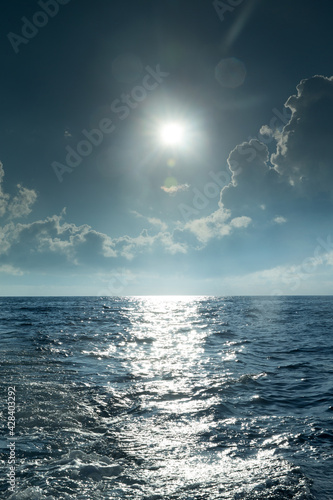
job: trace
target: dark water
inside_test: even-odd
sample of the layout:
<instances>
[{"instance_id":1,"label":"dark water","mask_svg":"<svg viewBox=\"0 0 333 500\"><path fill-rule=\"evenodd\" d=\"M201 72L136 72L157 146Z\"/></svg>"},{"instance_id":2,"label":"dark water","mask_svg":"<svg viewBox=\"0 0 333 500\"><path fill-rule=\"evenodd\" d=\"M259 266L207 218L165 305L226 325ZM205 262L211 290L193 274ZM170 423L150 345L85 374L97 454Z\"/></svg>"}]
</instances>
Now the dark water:
<instances>
[{"instance_id":1,"label":"dark water","mask_svg":"<svg viewBox=\"0 0 333 500\"><path fill-rule=\"evenodd\" d=\"M95 298L0 298L0 311L2 416L0 497L14 499L223 499L333 499L333 297L253 297ZM16 493L9 493L6 476L8 469L7 388L16 386Z\"/></svg>"}]
</instances>

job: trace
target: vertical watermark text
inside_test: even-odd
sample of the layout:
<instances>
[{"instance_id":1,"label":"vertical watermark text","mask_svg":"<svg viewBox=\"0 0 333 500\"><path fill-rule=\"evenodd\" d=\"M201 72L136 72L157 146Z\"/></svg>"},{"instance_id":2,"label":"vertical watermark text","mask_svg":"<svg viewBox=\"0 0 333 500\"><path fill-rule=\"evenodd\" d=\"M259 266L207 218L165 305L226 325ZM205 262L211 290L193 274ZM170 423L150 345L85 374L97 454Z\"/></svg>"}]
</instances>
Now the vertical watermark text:
<instances>
[{"instance_id":1,"label":"vertical watermark text","mask_svg":"<svg viewBox=\"0 0 333 500\"><path fill-rule=\"evenodd\" d=\"M9 386L7 394L7 425L9 433L7 446L9 449L8 466L8 470L7 475L9 486L9 491L14 492L16 484L16 456L15 451L16 447L15 440L15 425L16 419L15 415L16 411L16 390L15 386Z\"/></svg>"}]
</instances>

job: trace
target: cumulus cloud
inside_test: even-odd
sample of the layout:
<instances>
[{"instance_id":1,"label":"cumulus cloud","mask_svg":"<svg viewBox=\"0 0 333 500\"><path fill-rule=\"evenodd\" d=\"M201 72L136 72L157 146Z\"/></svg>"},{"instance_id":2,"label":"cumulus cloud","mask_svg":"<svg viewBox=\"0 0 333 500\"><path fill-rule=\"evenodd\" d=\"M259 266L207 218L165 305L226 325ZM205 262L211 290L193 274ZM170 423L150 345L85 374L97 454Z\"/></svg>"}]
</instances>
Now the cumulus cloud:
<instances>
[{"instance_id":1,"label":"cumulus cloud","mask_svg":"<svg viewBox=\"0 0 333 500\"><path fill-rule=\"evenodd\" d=\"M147 230L142 231L138 237L124 236L112 239L106 234L96 231L87 225L76 226L75 224L64 221L65 210L60 216L56 215L27 224L10 222L0 229L0 265L5 266L13 266L18 269L64 268L70 267L78 269L111 267L123 259L130 260L144 251L152 252L157 249L169 254L186 253L188 248L185 243L175 241L171 233L161 231L154 235L150 235Z\"/></svg>"},{"instance_id":2,"label":"cumulus cloud","mask_svg":"<svg viewBox=\"0 0 333 500\"><path fill-rule=\"evenodd\" d=\"M2 237L0 241L0 257L2 261L9 259L12 264L20 266L24 261L27 265L38 266L44 263L57 264L64 261L70 262L76 264L82 262L87 261L90 252L95 251L98 257L115 255L112 240L105 235L93 230L88 225L78 226L63 221L64 212L59 216L55 215L44 220L39 220L28 224L17 223L11 222L2 228Z\"/></svg>"},{"instance_id":3,"label":"cumulus cloud","mask_svg":"<svg viewBox=\"0 0 333 500\"><path fill-rule=\"evenodd\" d=\"M258 139L252 139L236 146L229 154L228 163L232 176L230 183L222 189L219 205L230 211L233 216L246 216L256 219L272 218L276 224L286 223L286 217L273 215L279 211L283 213L285 207L294 206L303 198L314 199L320 193L328 193L332 199L333 176L333 158L331 144L331 139L333 132L333 77L316 76L301 81L297 88L297 95L290 96L284 105L292 112L289 120L283 128L274 129L264 124L260 130L261 137L266 136L276 139L276 151L270 156L267 146Z\"/></svg>"},{"instance_id":4,"label":"cumulus cloud","mask_svg":"<svg viewBox=\"0 0 333 500\"><path fill-rule=\"evenodd\" d=\"M285 217L281 216L276 216L273 220L274 223L279 224L283 224L287 222L287 219Z\"/></svg>"},{"instance_id":5,"label":"cumulus cloud","mask_svg":"<svg viewBox=\"0 0 333 500\"><path fill-rule=\"evenodd\" d=\"M269 165L269 152L267 146L256 139L254 139L236 146L230 153L228 159L228 164L232 174L232 179L230 183L221 190L220 203L227 209L231 211L233 215L242 216L246 215L255 218L260 212L263 217L263 213L274 207L281 205L285 199L291 196L292 187L286 181L273 167Z\"/></svg>"},{"instance_id":6,"label":"cumulus cloud","mask_svg":"<svg viewBox=\"0 0 333 500\"><path fill-rule=\"evenodd\" d=\"M292 113L286 124L282 129L278 127L274 129L266 125L261 126L259 138L269 137L276 140L276 151L270 155L267 145L257 139L252 139L236 146L230 153L227 162L232 175L230 183L221 190L218 210L210 215L187 223L185 227L197 235L200 242L206 242L211 238L224 236L231 233L231 227L241 227L243 220L245 228L251 220L261 223L263 227L267 227L267 222L271 221L277 225L281 225L287 222L287 217L275 213L288 213L288 209L301 206L302 200L315 200L319 193L328 193L332 201L333 173L333 158L331 144L331 139L333 132L333 77L315 76L301 81L297 88L297 94L288 98L285 105ZM235 222L227 220L226 214L230 215Z\"/></svg>"},{"instance_id":7,"label":"cumulus cloud","mask_svg":"<svg viewBox=\"0 0 333 500\"><path fill-rule=\"evenodd\" d=\"M208 216L193 220L186 223L185 228L194 234L200 242L205 244L213 238L221 238L230 234L233 230L247 227L251 222L251 218L246 216L237 217L229 221L231 213L222 206L220 208Z\"/></svg>"},{"instance_id":8,"label":"cumulus cloud","mask_svg":"<svg viewBox=\"0 0 333 500\"><path fill-rule=\"evenodd\" d=\"M211 239L229 235L233 229L246 227L254 220L256 227L266 228L268 224L284 225L287 221L288 210L301 210L302 203L312 200L314 205L319 194L327 194L326 199L333 199L333 158L331 144L331 138L333 134L333 77L316 76L301 81L297 88L297 95L290 96L284 105L293 112L284 120L285 126L272 129L272 124L278 122L275 118L270 124L261 126L259 137L263 140L252 139L236 146L230 153L227 161L231 174L231 181L220 191L219 209L207 216L186 223L184 228L195 234L199 241L205 244ZM276 150L270 155L267 145L273 138L276 142ZM263 141L268 137L269 141Z\"/></svg>"},{"instance_id":9,"label":"cumulus cloud","mask_svg":"<svg viewBox=\"0 0 333 500\"><path fill-rule=\"evenodd\" d=\"M31 208L37 199L37 195L35 191L31 189L28 189L19 184L17 185L18 193L11 199L8 194L4 193L2 185L3 184L4 172L3 165L0 161L0 217L2 217L7 213L8 217L12 219L22 217L31 214Z\"/></svg>"},{"instance_id":10,"label":"cumulus cloud","mask_svg":"<svg viewBox=\"0 0 333 500\"><path fill-rule=\"evenodd\" d=\"M297 95L291 95L285 105L292 110L292 117L281 133L274 134L277 141L277 151L272 155L271 160L277 172L285 177L296 189L309 196L319 193L331 193L333 182L333 158L332 154L333 114L333 77L326 77L317 75L311 78L302 80L297 87Z\"/></svg>"},{"instance_id":11,"label":"cumulus cloud","mask_svg":"<svg viewBox=\"0 0 333 500\"><path fill-rule=\"evenodd\" d=\"M233 230L245 228L261 213L261 217L267 218L266 209L275 201L281 201L286 195L286 190L292 190L291 186L286 186L280 175L273 167L269 166L269 153L266 145L255 139L236 146L230 153L227 161L231 174L231 180L229 184L223 187L220 193L219 207L216 211L209 215L189 222L185 225L185 229L189 230L196 235L199 241L205 244L212 238L219 238L231 234Z\"/></svg>"},{"instance_id":12,"label":"cumulus cloud","mask_svg":"<svg viewBox=\"0 0 333 500\"><path fill-rule=\"evenodd\" d=\"M31 213L31 208L37 199L37 195L35 191L26 188L18 184L17 186L18 190L18 194L14 197L8 205L8 210L10 218L19 218L27 215Z\"/></svg>"},{"instance_id":13,"label":"cumulus cloud","mask_svg":"<svg viewBox=\"0 0 333 500\"><path fill-rule=\"evenodd\" d=\"M245 228L251 223L252 219L246 216L240 216L242 217L237 217L233 219L230 221L230 225L231 227L240 228Z\"/></svg>"},{"instance_id":14,"label":"cumulus cloud","mask_svg":"<svg viewBox=\"0 0 333 500\"><path fill-rule=\"evenodd\" d=\"M0 217L1 217L5 214L7 207L9 196L3 192L2 184L4 176L4 172L3 165L0 161Z\"/></svg>"},{"instance_id":15,"label":"cumulus cloud","mask_svg":"<svg viewBox=\"0 0 333 500\"><path fill-rule=\"evenodd\" d=\"M290 96L285 105L293 112L283 129L265 125L260 129L261 135L276 140L276 150L270 155L267 145L257 139L252 139L236 146L230 153L227 159L232 181L221 189L218 205L213 213L178 225L178 230L169 231L167 224L157 217L150 217L134 212L135 216L144 219L150 226L135 237L125 235L114 239L86 225L78 226L64 221L64 214L26 224L15 220L30 214L37 197L36 192L19 184L17 193L12 197L3 190L4 169L0 162L0 217L7 216L6 222L0 230L0 265L3 272L14 272L24 264L26 268L54 267L70 265L83 269L88 266L99 268L123 265L141 254L171 255L188 253L190 249L201 248L213 239L220 239L247 228L269 227L269 231L293 231L292 222L295 218L289 217L288 210L310 199L316 200L323 193L332 199L333 173L333 157L330 144L333 131L333 77L316 76L301 81L297 88L297 95ZM189 189L188 183L169 187L161 186L162 190L172 196ZM273 279L273 274L263 275L263 278ZM274 272L280 273L281 269L276 268Z\"/></svg>"},{"instance_id":16,"label":"cumulus cloud","mask_svg":"<svg viewBox=\"0 0 333 500\"><path fill-rule=\"evenodd\" d=\"M118 254L123 257L129 260L133 259L137 253L141 252L144 250L150 252L158 248L172 255L179 253L187 253L187 244L184 242L176 242L174 239L172 234L168 232L160 232L151 236L145 228L137 237L124 236L114 240Z\"/></svg>"},{"instance_id":17,"label":"cumulus cloud","mask_svg":"<svg viewBox=\"0 0 333 500\"><path fill-rule=\"evenodd\" d=\"M168 226L166 226L168 225L160 220L160 219L152 217L148 217L147 219L150 224L154 226L159 227L161 231L166 231Z\"/></svg>"},{"instance_id":18,"label":"cumulus cloud","mask_svg":"<svg viewBox=\"0 0 333 500\"><path fill-rule=\"evenodd\" d=\"M189 184L181 184L179 185L174 185L169 187L163 186L161 186L161 189L165 192L171 195L174 195L179 192L186 191L190 188Z\"/></svg>"},{"instance_id":19,"label":"cumulus cloud","mask_svg":"<svg viewBox=\"0 0 333 500\"><path fill-rule=\"evenodd\" d=\"M0 271L13 274L19 273L23 270L50 268L78 268L86 269L90 267L96 269L116 265L123 260L128 261L143 252L151 252L156 251L172 255L178 253L183 254L187 252L187 244L182 241L175 241L173 233L167 231L167 224L155 217L145 217L137 212L133 212L137 217L141 217L149 223L153 234L144 229L136 238L126 235L113 239L107 235L97 231L88 225L79 226L65 221L66 209L62 211L60 215L54 215L43 220L39 220L29 223L15 222L15 219L31 214L31 209L37 198L36 192L19 184L17 194L11 197L3 192L4 169L0 162L0 215L7 215L7 222L0 229Z\"/></svg>"}]
</instances>

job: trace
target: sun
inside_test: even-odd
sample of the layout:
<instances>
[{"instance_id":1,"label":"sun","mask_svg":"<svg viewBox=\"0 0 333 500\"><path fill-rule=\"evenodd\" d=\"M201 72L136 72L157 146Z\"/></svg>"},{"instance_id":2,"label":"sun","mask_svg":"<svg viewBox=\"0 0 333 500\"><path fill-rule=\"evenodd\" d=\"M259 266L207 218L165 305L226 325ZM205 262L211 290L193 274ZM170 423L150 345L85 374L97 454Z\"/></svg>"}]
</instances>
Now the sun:
<instances>
[{"instance_id":1,"label":"sun","mask_svg":"<svg viewBox=\"0 0 333 500\"><path fill-rule=\"evenodd\" d=\"M178 123L172 123L168 123L161 127L160 134L161 139L163 144L172 146L181 145L184 139L184 129L182 125Z\"/></svg>"}]
</instances>

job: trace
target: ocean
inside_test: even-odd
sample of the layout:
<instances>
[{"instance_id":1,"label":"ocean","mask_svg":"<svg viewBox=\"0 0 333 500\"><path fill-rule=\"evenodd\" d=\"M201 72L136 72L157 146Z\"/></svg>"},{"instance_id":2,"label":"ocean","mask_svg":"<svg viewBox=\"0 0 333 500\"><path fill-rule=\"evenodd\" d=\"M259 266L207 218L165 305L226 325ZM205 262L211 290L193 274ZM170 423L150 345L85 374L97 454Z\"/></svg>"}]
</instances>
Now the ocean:
<instances>
[{"instance_id":1,"label":"ocean","mask_svg":"<svg viewBox=\"0 0 333 500\"><path fill-rule=\"evenodd\" d=\"M1 466L0 497L7 499L92 499L165 500L266 499L333 500L333 296L224 297L181 296L177 297L0 297L1 393Z\"/></svg>"}]
</instances>

